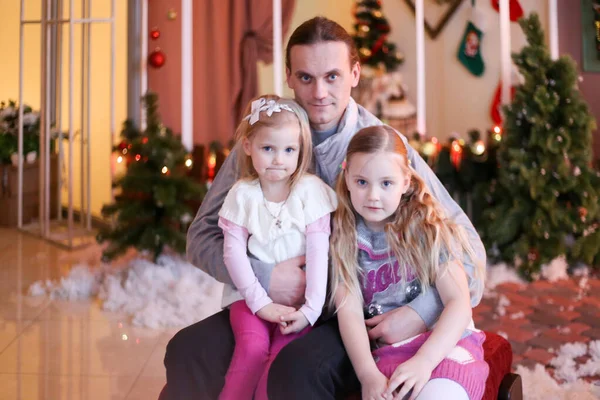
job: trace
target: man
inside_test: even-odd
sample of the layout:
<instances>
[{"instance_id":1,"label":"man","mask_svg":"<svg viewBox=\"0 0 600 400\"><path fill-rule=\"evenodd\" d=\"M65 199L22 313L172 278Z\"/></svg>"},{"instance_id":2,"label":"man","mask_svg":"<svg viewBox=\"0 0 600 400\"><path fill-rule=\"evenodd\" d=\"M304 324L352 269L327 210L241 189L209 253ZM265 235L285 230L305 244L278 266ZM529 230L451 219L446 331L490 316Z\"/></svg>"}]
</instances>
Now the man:
<instances>
[{"instance_id":1,"label":"man","mask_svg":"<svg viewBox=\"0 0 600 400\"><path fill-rule=\"evenodd\" d=\"M334 184L351 137L363 127L382 124L379 120L351 99L351 89L357 85L360 77L360 64L353 40L339 24L322 17L317 17L305 22L293 32L286 50L286 72L288 86L294 91L296 101L305 108L310 119L313 136L315 166L316 172L330 187ZM268 394L270 399L338 399L360 390L360 386L344 348L335 317L316 324L309 334L293 342L281 351L273 363L268 380ZM234 340L229 321L228 309L178 332L168 345L165 358L169 399L217 399L234 349ZM223 262L223 235L217 224L219 210L228 191L236 180L235 155L228 157L213 184L188 232L187 254L191 262L225 284L232 284ZM443 308L436 290L430 290L405 307L372 318L367 322L371 339L392 343L411 337L424 331L434 323ZM302 304L306 280L302 268L305 259L297 258L272 266L261 266L260 270L272 271L270 275L257 277L274 302L289 305ZM479 256L485 257L483 246L474 228L464 213L452 199L431 170L413 149L409 147L409 156L414 167L446 210L448 216L466 229ZM471 293L473 305L478 304L482 293L482 282L470 278ZM426 296L435 296L438 306L437 311L424 307ZM473 269L466 259L465 265L468 273L472 278ZM260 261L251 259L254 266ZM224 293L226 304L229 293Z\"/></svg>"}]
</instances>

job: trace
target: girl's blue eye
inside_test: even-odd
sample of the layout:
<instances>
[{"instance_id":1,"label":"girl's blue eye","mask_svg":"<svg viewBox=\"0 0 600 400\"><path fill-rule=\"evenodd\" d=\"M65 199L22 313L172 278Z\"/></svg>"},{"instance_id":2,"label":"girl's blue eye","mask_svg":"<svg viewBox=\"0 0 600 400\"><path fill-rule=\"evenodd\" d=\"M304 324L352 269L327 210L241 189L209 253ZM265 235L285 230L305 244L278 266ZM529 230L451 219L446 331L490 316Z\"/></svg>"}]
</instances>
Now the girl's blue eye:
<instances>
[{"instance_id":1,"label":"girl's blue eye","mask_svg":"<svg viewBox=\"0 0 600 400\"><path fill-rule=\"evenodd\" d=\"M389 180L385 180L384 182L383 180L383 186L386 187L390 187L393 183L393 182Z\"/></svg>"},{"instance_id":2,"label":"girl's blue eye","mask_svg":"<svg viewBox=\"0 0 600 400\"><path fill-rule=\"evenodd\" d=\"M272 150L272 147L270 146L265 146L264 145L263 150L268 152Z\"/></svg>"},{"instance_id":3,"label":"girl's blue eye","mask_svg":"<svg viewBox=\"0 0 600 400\"><path fill-rule=\"evenodd\" d=\"M286 153L291 153L295 151L295 150L296 149L289 147L285 149Z\"/></svg>"},{"instance_id":4,"label":"girl's blue eye","mask_svg":"<svg viewBox=\"0 0 600 400\"><path fill-rule=\"evenodd\" d=\"M366 181L362 179L358 179L357 182L357 183L359 186L363 186L366 185L367 182Z\"/></svg>"}]
</instances>

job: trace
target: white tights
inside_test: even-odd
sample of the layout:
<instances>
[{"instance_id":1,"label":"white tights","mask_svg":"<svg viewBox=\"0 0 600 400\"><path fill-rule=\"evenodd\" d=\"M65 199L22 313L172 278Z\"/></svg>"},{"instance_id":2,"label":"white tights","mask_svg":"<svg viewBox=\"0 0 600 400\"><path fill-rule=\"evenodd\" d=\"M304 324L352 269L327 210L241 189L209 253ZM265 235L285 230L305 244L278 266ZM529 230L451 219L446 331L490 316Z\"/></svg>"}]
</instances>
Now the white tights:
<instances>
[{"instance_id":1,"label":"white tights","mask_svg":"<svg viewBox=\"0 0 600 400\"><path fill-rule=\"evenodd\" d=\"M443 378L431 379L426 385L425 385L416 400L431 400L435 399L462 400L470 400L464 388L454 381Z\"/></svg>"}]
</instances>

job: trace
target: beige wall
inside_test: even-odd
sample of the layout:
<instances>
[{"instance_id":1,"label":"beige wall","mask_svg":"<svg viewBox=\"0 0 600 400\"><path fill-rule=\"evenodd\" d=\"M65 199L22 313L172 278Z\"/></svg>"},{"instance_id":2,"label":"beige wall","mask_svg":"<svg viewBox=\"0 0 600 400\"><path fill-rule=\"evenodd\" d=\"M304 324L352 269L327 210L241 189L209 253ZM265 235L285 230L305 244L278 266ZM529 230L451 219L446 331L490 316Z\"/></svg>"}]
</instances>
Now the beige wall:
<instances>
[{"instance_id":1,"label":"beige wall","mask_svg":"<svg viewBox=\"0 0 600 400\"><path fill-rule=\"evenodd\" d=\"M478 1L477 5L487 17L487 28L482 43L482 52L486 67L483 77L474 77L458 61L456 57L458 46L464 31L470 8L470 1L465 0L435 41L426 36L426 88L427 106L426 115L428 134L441 138L446 138L457 132L465 138L468 130L474 128L484 131L491 127L492 122L489 113L490 104L500 76L500 56L499 13L492 8L490 0ZM383 1L383 11L391 26L390 40L394 42L405 55L406 61L400 68L409 91L409 99L416 105L416 59L414 15L404 0ZM352 33L354 20L350 12L355 0L304 0L296 5L296 9L290 33L303 21L317 15L323 15L335 20ZM547 0L529 0L520 2L526 14L535 10L539 14L545 29L547 29ZM272 67L261 66L260 71L261 93L272 92L273 88L272 75ZM526 42L518 23L511 23L512 51L518 51ZM290 91L286 89L284 95L291 95Z\"/></svg>"},{"instance_id":2,"label":"beige wall","mask_svg":"<svg viewBox=\"0 0 600 400\"><path fill-rule=\"evenodd\" d=\"M93 215L99 215L102 205L110 201L110 156L111 152L110 133L109 89L110 53L110 30L107 24L93 25L91 32L91 155L91 206ZM18 99L19 65L19 32L20 2L16 0L0 0L0 48L3 52L0 70L0 100ZM122 123L126 117L126 80L127 42L126 37L127 5L126 1L118 1L116 12L116 130L117 138ZM37 110L40 105L40 27L31 25L26 27L25 33L24 62L24 102ZM75 67L73 72L74 84L74 128L76 132L80 129L81 101L81 42L80 27L75 31ZM68 129L68 43L68 27L64 26L63 81L63 131ZM74 206L80 209L80 166L79 147L74 153ZM110 13L110 1L93 1L92 17L108 17ZM40 1L27 0L25 4L26 18L33 19L40 17ZM75 15L80 16L81 2L74 1ZM63 201L67 200L65 191Z\"/></svg>"}]
</instances>

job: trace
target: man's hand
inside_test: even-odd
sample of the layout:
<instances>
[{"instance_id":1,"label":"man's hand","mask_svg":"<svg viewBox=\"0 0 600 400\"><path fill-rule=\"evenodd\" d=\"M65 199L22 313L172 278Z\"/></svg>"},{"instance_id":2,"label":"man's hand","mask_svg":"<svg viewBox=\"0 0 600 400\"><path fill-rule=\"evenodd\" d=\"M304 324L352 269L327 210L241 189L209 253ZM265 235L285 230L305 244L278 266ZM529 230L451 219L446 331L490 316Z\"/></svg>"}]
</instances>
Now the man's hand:
<instances>
[{"instance_id":1,"label":"man's hand","mask_svg":"<svg viewBox=\"0 0 600 400\"><path fill-rule=\"evenodd\" d=\"M270 284L268 292L270 298L277 303L290 306L297 306L303 304L305 300L306 280L305 272L301 268L305 263L305 256L300 256L282 262L276 265L273 270L271 276Z\"/></svg>"},{"instance_id":2,"label":"man's hand","mask_svg":"<svg viewBox=\"0 0 600 400\"><path fill-rule=\"evenodd\" d=\"M287 314L295 312L295 308L275 303L270 303L265 306L256 312L256 315L265 321L266 321L278 324L282 324L281 317Z\"/></svg>"},{"instance_id":3,"label":"man's hand","mask_svg":"<svg viewBox=\"0 0 600 400\"><path fill-rule=\"evenodd\" d=\"M378 341L387 344L393 344L417 335L426 331L426 325L419 315L411 308L407 306L403 306L372 318L365 321L368 328L371 328L368 333L370 339Z\"/></svg>"}]
</instances>

